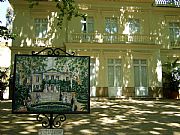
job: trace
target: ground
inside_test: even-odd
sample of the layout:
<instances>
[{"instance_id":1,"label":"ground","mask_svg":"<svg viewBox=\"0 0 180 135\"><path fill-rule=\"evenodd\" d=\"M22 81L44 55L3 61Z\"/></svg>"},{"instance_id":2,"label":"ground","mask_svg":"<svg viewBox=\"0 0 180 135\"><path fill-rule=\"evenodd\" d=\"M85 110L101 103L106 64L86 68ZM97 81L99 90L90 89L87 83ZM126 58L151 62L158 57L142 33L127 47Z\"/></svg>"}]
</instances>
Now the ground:
<instances>
[{"instance_id":1,"label":"ground","mask_svg":"<svg viewBox=\"0 0 180 135\"><path fill-rule=\"evenodd\" d=\"M72 114L66 115L67 119L63 124L62 128L64 129L64 135L163 135L180 135L180 100L136 100L130 99L126 100L120 99L122 100L97 99L93 98L91 100L91 114ZM10 100L0 101L0 135L37 135L38 130L42 128L40 123L36 119L36 114L19 114L17 115L11 114L11 106L12 102Z\"/></svg>"}]
</instances>

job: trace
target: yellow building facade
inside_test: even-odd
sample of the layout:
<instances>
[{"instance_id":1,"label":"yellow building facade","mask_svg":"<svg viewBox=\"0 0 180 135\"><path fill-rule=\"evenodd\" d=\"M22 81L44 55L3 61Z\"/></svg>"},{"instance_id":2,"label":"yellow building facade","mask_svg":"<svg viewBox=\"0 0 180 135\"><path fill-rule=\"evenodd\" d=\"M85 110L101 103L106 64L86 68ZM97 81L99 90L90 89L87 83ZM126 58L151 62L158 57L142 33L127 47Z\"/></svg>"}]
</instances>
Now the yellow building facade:
<instances>
[{"instance_id":1,"label":"yellow building facade","mask_svg":"<svg viewBox=\"0 0 180 135\"><path fill-rule=\"evenodd\" d=\"M57 22L56 18L57 14L57 10L55 7L55 3L50 1L39 1L39 5L35 6L31 9L26 1L22 0L11 0L14 10L15 18L13 26L13 30L18 36L11 46L12 60L13 64L14 54L31 54L32 51L40 51L46 47L63 48L68 52L74 51L76 55L91 56L90 70L91 74L90 79L90 93L92 97L140 97L163 98L162 80L162 64L180 57L180 12L179 8L168 7L156 7L154 1L155 0L76 0L77 7L81 13L85 13L87 16L86 20L80 17L72 18L71 21L64 20L62 29L61 30L56 26Z\"/></svg>"}]
</instances>

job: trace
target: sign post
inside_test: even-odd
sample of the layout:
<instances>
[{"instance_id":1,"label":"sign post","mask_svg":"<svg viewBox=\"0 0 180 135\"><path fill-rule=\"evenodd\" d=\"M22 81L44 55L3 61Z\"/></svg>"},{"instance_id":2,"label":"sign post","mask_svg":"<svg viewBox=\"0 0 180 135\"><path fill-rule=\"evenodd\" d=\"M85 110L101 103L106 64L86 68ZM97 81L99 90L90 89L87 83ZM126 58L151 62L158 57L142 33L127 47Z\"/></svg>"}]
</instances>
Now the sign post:
<instances>
[{"instance_id":1,"label":"sign post","mask_svg":"<svg viewBox=\"0 0 180 135\"><path fill-rule=\"evenodd\" d=\"M74 56L74 53L70 54L59 48L46 48L36 53L33 50L32 55L28 55L20 54L15 55L14 70L14 88L13 92L12 113L21 113L38 114L36 119L42 123L42 127L49 129L45 130L40 130L39 135L43 134L54 135L58 134L59 135L63 134L63 129L51 130L54 128L58 128L62 126L62 122L66 120L65 114L90 114L90 56Z\"/></svg>"}]
</instances>

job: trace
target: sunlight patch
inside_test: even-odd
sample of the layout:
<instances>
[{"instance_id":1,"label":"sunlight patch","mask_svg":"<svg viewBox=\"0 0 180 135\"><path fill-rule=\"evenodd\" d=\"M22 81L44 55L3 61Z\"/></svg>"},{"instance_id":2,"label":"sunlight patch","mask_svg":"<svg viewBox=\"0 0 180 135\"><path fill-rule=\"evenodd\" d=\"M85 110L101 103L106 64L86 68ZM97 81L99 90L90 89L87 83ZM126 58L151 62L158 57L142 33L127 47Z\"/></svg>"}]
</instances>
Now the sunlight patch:
<instances>
[{"instance_id":1,"label":"sunlight patch","mask_svg":"<svg viewBox=\"0 0 180 135\"><path fill-rule=\"evenodd\" d=\"M154 135L159 135L160 133L156 131L150 131L149 133L153 134Z\"/></svg>"},{"instance_id":2,"label":"sunlight patch","mask_svg":"<svg viewBox=\"0 0 180 135\"><path fill-rule=\"evenodd\" d=\"M136 111L132 111L136 114L142 114L146 113L149 114L153 114L158 113L156 111L152 112L154 111L146 111L134 110Z\"/></svg>"},{"instance_id":3,"label":"sunlight patch","mask_svg":"<svg viewBox=\"0 0 180 135\"><path fill-rule=\"evenodd\" d=\"M109 115L105 114L99 114L100 116L104 116L104 117Z\"/></svg>"},{"instance_id":4,"label":"sunlight patch","mask_svg":"<svg viewBox=\"0 0 180 135\"><path fill-rule=\"evenodd\" d=\"M21 132L18 133L20 134L29 134L29 132L25 131Z\"/></svg>"},{"instance_id":5,"label":"sunlight patch","mask_svg":"<svg viewBox=\"0 0 180 135\"><path fill-rule=\"evenodd\" d=\"M162 130L160 131L165 130L166 130L168 129L160 128L156 127L158 128L152 128L156 130Z\"/></svg>"},{"instance_id":6,"label":"sunlight patch","mask_svg":"<svg viewBox=\"0 0 180 135\"><path fill-rule=\"evenodd\" d=\"M35 126L28 126L24 129L30 130L34 129Z\"/></svg>"},{"instance_id":7,"label":"sunlight patch","mask_svg":"<svg viewBox=\"0 0 180 135\"><path fill-rule=\"evenodd\" d=\"M4 124L11 123L8 121L2 121L4 122L0 122L0 123Z\"/></svg>"},{"instance_id":8,"label":"sunlight patch","mask_svg":"<svg viewBox=\"0 0 180 135\"><path fill-rule=\"evenodd\" d=\"M20 124L24 124L25 122L25 124L29 123L30 124L35 122L32 121L18 121L14 123Z\"/></svg>"},{"instance_id":9,"label":"sunlight patch","mask_svg":"<svg viewBox=\"0 0 180 135\"><path fill-rule=\"evenodd\" d=\"M177 108L180 109L178 107L180 106L172 105L166 105L163 107L167 108L171 107L177 109Z\"/></svg>"},{"instance_id":10,"label":"sunlight patch","mask_svg":"<svg viewBox=\"0 0 180 135\"><path fill-rule=\"evenodd\" d=\"M36 120L36 118L27 118L27 120Z\"/></svg>"},{"instance_id":11,"label":"sunlight patch","mask_svg":"<svg viewBox=\"0 0 180 135\"><path fill-rule=\"evenodd\" d=\"M82 119L84 120L80 120L75 122L71 122L72 124L76 125L87 124L91 122L88 122L88 119Z\"/></svg>"},{"instance_id":12,"label":"sunlight patch","mask_svg":"<svg viewBox=\"0 0 180 135\"><path fill-rule=\"evenodd\" d=\"M79 131L82 133L91 134L97 134L99 132L94 132L89 129L84 129Z\"/></svg>"},{"instance_id":13,"label":"sunlight patch","mask_svg":"<svg viewBox=\"0 0 180 135\"><path fill-rule=\"evenodd\" d=\"M119 120L114 120L106 117L102 117L104 118L100 118L99 120L96 120L102 122L100 123L104 125L109 124L117 123L118 121Z\"/></svg>"},{"instance_id":14,"label":"sunlight patch","mask_svg":"<svg viewBox=\"0 0 180 135\"><path fill-rule=\"evenodd\" d=\"M180 116L180 114L173 114L176 116Z\"/></svg>"},{"instance_id":15,"label":"sunlight patch","mask_svg":"<svg viewBox=\"0 0 180 135\"><path fill-rule=\"evenodd\" d=\"M103 105L105 106L100 106L100 108L109 108L109 106Z\"/></svg>"},{"instance_id":16,"label":"sunlight patch","mask_svg":"<svg viewBox=\"0 0 180 135\"><path fill-rule=\"evenodd\" d=\"M180 124L178 123L169 123L166 125L173 127L180 127Z\"/></svg>"},{"instance_id":17,"label":"sunlight patch","mask_svg":"<svg viewBox=\"0 0 180 135\"><path fill-rule=\"evenodd\" d=\"M11 109L1 109L4 111L11 111Z\"/></svg>"},{"instance_id":18,"label":"sunlight patch","mask_svg":"<svg viewBox=\"0 0 180 135\"><path fill-rule=\"evenodd\" d=\"M39 132L35 129L28 129L29 132Z\"/></svg>"},{"instance_id":19,"label":"sunlight patch","mask_svg":"<svg viewBox=\"0 0 180 135\"><path fill-rule=\"evenodd\" d=\"M126 116L120 115L116 115L115 118L119 120L124 120L128 120L124 118L126 118Z\"/></svg>"},{"instance_id":20,"label":"sunlight patch","mask_svg":"<svg viewBox=\"0 0 180 135\"><path fill-rule=\"evenodd\" d=\"M168 112L161 112L161 114L173 114L178 112L172 112L166 111Z\"/></svg>"}]
</instances>

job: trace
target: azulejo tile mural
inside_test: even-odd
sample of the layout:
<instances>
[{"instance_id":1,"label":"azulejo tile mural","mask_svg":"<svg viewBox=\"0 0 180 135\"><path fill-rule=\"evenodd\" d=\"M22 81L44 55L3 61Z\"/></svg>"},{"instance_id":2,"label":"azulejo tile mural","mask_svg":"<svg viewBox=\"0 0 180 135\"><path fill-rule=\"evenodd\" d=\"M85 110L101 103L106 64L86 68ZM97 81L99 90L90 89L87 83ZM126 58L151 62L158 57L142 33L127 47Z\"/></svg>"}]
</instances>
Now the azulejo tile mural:
<instances>
[{"instance_id":1,"label":"azulejo tile mural","mask_svg":"<svg viewBox=\"0 0 180 135\"><path fill-rule=\"evenodd\" d=\"M89 91L90 75L89 76L90 68L90 58L87 56L55 56L37 55L39 56L31 55L16 55L14 65L14 81L13 106L13 113L64 113L62 114L69 113L90 113L90 95Z\"/></svg>"}]
</instances>

